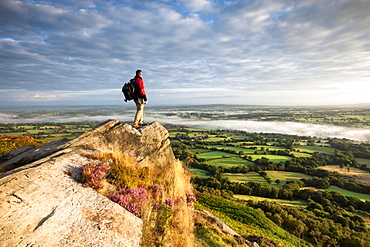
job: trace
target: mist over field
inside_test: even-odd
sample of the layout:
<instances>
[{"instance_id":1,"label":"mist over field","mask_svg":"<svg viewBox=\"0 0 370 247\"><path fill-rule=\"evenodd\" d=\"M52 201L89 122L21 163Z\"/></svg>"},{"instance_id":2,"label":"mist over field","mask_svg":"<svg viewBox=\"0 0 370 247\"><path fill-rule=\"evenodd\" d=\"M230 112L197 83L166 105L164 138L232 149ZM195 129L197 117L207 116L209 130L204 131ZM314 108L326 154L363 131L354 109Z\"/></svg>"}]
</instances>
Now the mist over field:
<instances>
[{"instance_id":1,"label":"mist over field","mask_svg":"<svg viewBox=\"0 0 370 247\"><path fill-rule=\"evenodd\" d=\"M242 130L247 132L266 133L276 133L315 137L324 138L345 138L362 142L370 142L370 129L352 128L347 127L323 125L291 122L277 122L241 120L212 120L208 121L183 118L176 116L165 116L157 112L153 114L146 111L144 119L147 123L156 121L162 124L170 124L185 125L195 127L202 127L212 129L219 129ZM51 116L38 116L27 118L16 118L17 114L0 113L0 123L39 123L52 122L59 123L93 121L102 122L111 119L115 119L127 123L131 123L135 114L135 110L126 110L121 114L86 116L75 116L71 117Z\"/></svg>"},{"instance_id":2,"label":"mist over field","mask_svg":"<svg viewBox=\"0 0 370 247\"><path fill-rule=\"evenodd\" d=\"M163 123L182 124L195 127L201 127L225 129L236 130L242 130L247 132L266 133L278 133L295 135L328 138L326 137L335 138L346 138L362 142L370 141L370 129L364 129L335 126L330 126L310 124L289 122L269 122L253 121L231 120L219 120L205 121L182 119L174 119L166 118L159 121Z\"/></svg>"}]
</instances>

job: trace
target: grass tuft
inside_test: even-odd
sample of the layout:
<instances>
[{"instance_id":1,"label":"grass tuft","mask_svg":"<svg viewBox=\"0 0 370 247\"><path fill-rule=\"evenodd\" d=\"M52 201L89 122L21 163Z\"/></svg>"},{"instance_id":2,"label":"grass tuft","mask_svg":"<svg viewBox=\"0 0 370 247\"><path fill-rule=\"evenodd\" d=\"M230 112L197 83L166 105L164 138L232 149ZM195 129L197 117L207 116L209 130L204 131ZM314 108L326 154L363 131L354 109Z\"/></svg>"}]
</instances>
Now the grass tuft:
<instances>
[{"instance_id":1,"label":"grass tuft","mask_svg":"<svg viewBox=\"0 0 370 247\"><path fill-rule=\"evenodd\" d=\"M194 246L194 242L193 203L195 202L194 189L190 182L191 178L191 174L182 162L178 160L174 160L165 165L155 166L142 166L136 160L113 149L108 149L105 151L89 155L89 157L109 165L109 169L103 174L98 172L94 173L102 165L89 164L89 169L85 169L90 176L98 179L93 181L87 179L83 180L91 182L87 185L96 189L134 214L142 218L144 220L142 246Z\"/></svg>"}]
</instances>

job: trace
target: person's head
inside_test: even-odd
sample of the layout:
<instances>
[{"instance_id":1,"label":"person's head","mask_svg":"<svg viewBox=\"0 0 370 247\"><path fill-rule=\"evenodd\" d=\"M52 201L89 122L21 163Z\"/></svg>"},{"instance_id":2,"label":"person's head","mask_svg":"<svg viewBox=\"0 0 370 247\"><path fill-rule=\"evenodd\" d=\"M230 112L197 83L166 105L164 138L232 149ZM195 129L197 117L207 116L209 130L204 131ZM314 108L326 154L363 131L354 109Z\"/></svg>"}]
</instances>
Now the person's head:
<instances>
[{"instance_id":1,"label":"person's head","mask_svg":"<svg viewBox=\"0 0 370 247\"><path fill-rule=\"evenodd\" d=\"M141 78L142 74L142 70L136 70L136 76L140 76Z\"/></svg>"}]
</instances>

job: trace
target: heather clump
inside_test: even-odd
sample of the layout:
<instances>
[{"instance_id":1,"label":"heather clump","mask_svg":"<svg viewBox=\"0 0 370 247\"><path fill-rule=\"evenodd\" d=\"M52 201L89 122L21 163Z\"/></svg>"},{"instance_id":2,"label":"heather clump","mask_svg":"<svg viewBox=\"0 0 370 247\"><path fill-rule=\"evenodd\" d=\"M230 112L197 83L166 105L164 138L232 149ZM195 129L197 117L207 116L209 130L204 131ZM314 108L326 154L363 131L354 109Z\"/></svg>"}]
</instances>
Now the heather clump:
<instances>
[{"instance_id":1,"label":"heather clump","mask_svg":"<svg viewBox=\"0 0 370 247\"><path fill-rule=\"evenodd\" d=\"M188 206L192 206L194 202L195 203L196 202L196 198L195 195L194 195L190 192L189 191L185 191L186 196L187 200L187 204Z\"/></svg>"},{"instance_id":2,"label":"heather clump","mask_svg":"<svg viewBox=\"0 0 370 247\"><path fill-rule=\"evenodd\" d=\"M138 217L141 216L142 210L144 204L147 200L148 198L148 194L147 190L141 187L136 189L135 188L123 189L118 193L120 194L109 195L108 198L117 203L124 208Z\"/></svg>"},{"instance_id":3,"label":"heather clump","mask_svg":"<svg viewBox=\"0 0 370 247\"><path fill-rule=\"evenodd\" d=\"M100 193L105 192L109 199L123 207L128 211L144 220L142 246L192 246L193 236L193 223L192 219L193 205L196 197L192 194L193 188L190 182L190 175L187 171L186 167L179 161L175 161L164 166L144 166L140 164L132 157L121 154L119 151L97 153L92 158L104 163L97 165L91 163L86 165L81 169L82 179L85 187L91 187L99 191Z\"/></svg>"},{"instance_id":4,"label":"heather clump","mask_svg":"<svg viewBox=\"0 0 370 247\"><path fill-rule=\"evenodd\" d=\"M165 189L163 185L158 184L154 184L149 187L150 191L151 189L152 197L155 199L159 199L159 200L163 197Z\"/></svg>"},{"instance_id":5,"label":"heather clump","mask_svg":"<svg viewBox=\"0 0 370 247\"><path fill-rule=\"evenodd\" d=\"M102 189L104 186L102 182L102 181L105 177L110 167L107 164L103 163L99 165L97 165L93 163L88 163L81 168L81 173L83 185L85 187L90 187L94 189Z\"/></svg>"}]
</instances>

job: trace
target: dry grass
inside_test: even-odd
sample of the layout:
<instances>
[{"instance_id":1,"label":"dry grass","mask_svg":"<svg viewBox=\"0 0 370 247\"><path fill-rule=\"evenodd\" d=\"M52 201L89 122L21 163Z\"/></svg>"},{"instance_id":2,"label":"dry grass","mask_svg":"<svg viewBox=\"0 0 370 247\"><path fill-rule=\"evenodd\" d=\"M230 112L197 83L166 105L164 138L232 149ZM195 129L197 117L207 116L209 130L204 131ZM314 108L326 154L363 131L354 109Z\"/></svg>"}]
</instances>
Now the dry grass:
<instances>
[{"instance_id":1,"label":"dry grass","mask_svg":"<svg viewBox=\"0 0 370 247\"><path fill-rule=\"evenodd\" d=\"M186 202L186 191L193 192L193 188L190 182L190 175L179 160L172 163L160 169L156 169L153 174L155 177L155 182L163 185L165 188L164 194L162 200L170 199L176 200L178 198L183 198L183 203L175 203L171 210L171 219L168 225L163 227L158 220L158 217L163 217L163 213L159 211L153 210L153 205L147 205L148 209L147 210L146 221L149 223L144 225L144 233L143 246L154 246L151 244L160 242L160 246L193 246L194 241L194 237L193 233L194 229L193 216L193 208L188 206Z\"/></svg>"},{"instance_id":2,"label":"dry grass","mask_svg":"<svg viewBox=\"0 0 370 247\"><path fill-rule=\"evenodd\" d=\"M172 246L187 247L194 246L194 237L193 206L187 206L187 193L193 193L193 187L190 182L191 178L191 174L181 161L175 160L164 166L157 166L153 163L148 166L140 166L134 158L122 154L113 148L108 147L103 151L90 156L90 157L109 164L111 167L110 173L104 183L105 187L98 191L104 195L115 193L123 188L135 188L142 187L150 191L151 185L156 184L163 185L164 189L163 195L159 198L152 198L146 202L142 209L142 218L144 222L143 233L142 246ZM176 201L172 207L168 207L165 202L169 199ZM182 197L182 200L177 199Z\"/></svg>"},{"instance_id":3,"label":"dry grass","mask_svg":"<svg viewBox=\"0 0 370 247\"><path fill-rule=\"evenodd\" d=\"M335 165L330 165L326 166L322 166L318 168L332 172L336 172L343 176L347 176L348 177L353 178L357 181L356 182L368 185L370 185L370 173L366 171L356 168L350 167L350 171L348 172L349 171L345 168L342 168L342 170L339 166Z\"/></svg>"}]
</instances>

